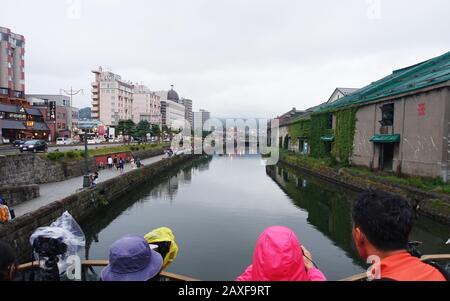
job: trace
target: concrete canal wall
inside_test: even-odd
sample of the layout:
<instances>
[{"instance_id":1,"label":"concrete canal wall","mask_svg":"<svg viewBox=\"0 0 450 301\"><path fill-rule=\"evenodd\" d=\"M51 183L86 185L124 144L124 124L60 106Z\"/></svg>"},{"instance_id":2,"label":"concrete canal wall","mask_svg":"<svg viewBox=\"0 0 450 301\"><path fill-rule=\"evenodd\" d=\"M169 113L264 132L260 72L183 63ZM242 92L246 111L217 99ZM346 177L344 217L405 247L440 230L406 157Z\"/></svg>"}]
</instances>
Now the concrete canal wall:
<instances>
[{"instance_id":1,"label":"concrete canal wall","mask_svg":"<svg viewBox=\"0 0 450 301\"><path fill-rule=\"evenodd\" d=\"M35 198L39 196L39 184L51 183L63 181L72 178L82 176L85 172L85 161L81 160L72 162L55 162L43 159L39 155L27 154L20 154L0 157L0 196L4 197L10 205L16 205ZM132 152L133 157L141 159L141 160L160 155L165 152L161 149L151 149L149 150ZM97 170L96 162L95 158L88 158L89 170L93 171Z\"/></svg>"},{"instance_id":2,"label":"concrete canal wall","mask_svg":"<svg viewBox=\"0 0 450 301\"><path fill-rule=\"evenodd\" d=\"M38 155L28 154L20 154L0 157L0 186L5 185L17 185L38 184L42 184L63 181L75 177L82 176L85 172L85 160L80 160L72 162L53 162L42 158ZM165 152L161 149L154 149L156 150L151 150L132 152L133 156L137 158L144 159L163 154ZM92 171L96 170L95 162L94 158L88 158L89 169Z\"/></svg>"},{"instance_id":3,"label":"concrete canal wall","mask_svg":"<svg viewBox=\"0 0 450 301\"><path fill-rule=\"evenodd\" d=\"M14 206L32 199L39 197L39 186L34 184L35 185L27 185L13 186L9 185L5 186L0 186L0 195L7 201L9 206Z\"/></svg>"},{"instance_id":4,"label":"concrete canal wall","mask_svg":"<svg viewBox=\"0 0 450 301\"><path fill-rule=\"evenodd\" d=\"M80 222L88 218L92 218L100 210L107 210L104 207L122 197L135 188L143 183L147 182L154 178L159 178L166 172L177 167L184 163L196 157L192 155L184 155L162 160L158 162L124 174L123 175L101 183L94 189L85 189L62 200L52 203L37 210L31 213L24 215L5 225L0 225L0 239L6 241L16 248L19 254L23 254L21 260L29 260L29 254L31 254L31 248L29 242L29 238L36 228L49 225L66 211L73 215L76 220Z\"/></svg>"},{"instance_id":5,"label":"concrete canal wall","mask_svg":"<svg viewBox=\"0 0 450 301\"><path fill-rule=\"evenodd\" d=\"M368 189L378 189L402 196L409 200L412 205L416 208L417 213L432 219L443 224L450 225L450 196L440 193L429 192L413 187L394 183L377 179L376 180L368 176L364 177L343 170L337 171L332 168L323 166L319 167L305 164L281 157L280 161L285 164L306 173L355 191L362 191Z\"/></svg>"}]
</instances>

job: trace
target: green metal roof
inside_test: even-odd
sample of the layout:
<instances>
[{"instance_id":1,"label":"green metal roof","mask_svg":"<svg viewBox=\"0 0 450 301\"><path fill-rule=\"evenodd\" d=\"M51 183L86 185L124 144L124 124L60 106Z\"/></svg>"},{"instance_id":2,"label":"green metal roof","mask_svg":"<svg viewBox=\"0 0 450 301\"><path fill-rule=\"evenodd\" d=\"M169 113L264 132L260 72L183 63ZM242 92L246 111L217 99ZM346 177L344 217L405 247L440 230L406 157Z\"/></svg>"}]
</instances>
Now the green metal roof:
<instances>
[{"instance_id":1,"label":"green metal roof","mask_svg":"<svg viewBox=\"0 0 450 301\"><path fill-rule=\"evenodd\" d=\"M327 136L322 136L321 139L321 141L328 142L333 142L335 140L335 136L333 135L325 135Z\"/></svg>"},{"instance_id":2,"label":"green metal roof","mask_svg":"<svg viewBox=\"0 0 450 301\"><path fill-rule=\"evenodd\" d=\"M374 143L399 143L401 139L401 138L400 134L383 135L379 134L380 135L376 135L371 138L370 141Z\"/></svg>"},{"instance_id":3,"label":"green metal roof","mask_svg":"<svg viewBox=\"0 0 450 301\"><path fill-rule=\"evenodd\" d=\"M348 106L368 103L379 99L393 96L421 89L449 81L450 81L450 52L447 52L446 54L412 66L394 71L392 74L365 87L350 95L342 98L332 103L325 104L316 109L315 112L337 109Z\"/></svg>"}]
</instances>

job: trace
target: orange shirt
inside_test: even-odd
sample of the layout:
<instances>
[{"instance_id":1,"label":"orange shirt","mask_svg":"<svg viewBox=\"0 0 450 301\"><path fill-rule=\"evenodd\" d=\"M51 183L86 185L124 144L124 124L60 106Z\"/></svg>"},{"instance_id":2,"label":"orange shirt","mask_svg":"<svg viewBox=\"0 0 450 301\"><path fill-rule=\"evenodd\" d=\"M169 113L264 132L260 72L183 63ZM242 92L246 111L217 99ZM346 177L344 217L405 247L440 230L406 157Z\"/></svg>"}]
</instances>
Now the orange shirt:
<instances>
[{"instance_id":1,"label":"orange shirt","mask_svg":"<svg viewBox=\"0 0 450 301\"><path fill-rule=\"evenodd\" d=\"M381 277L385 279L390 279L398 281L446 281L445 277L435 268L425 263L421 262L419 258L414 257L405 251L405 252L393 255L383 259L381 262Z\"/></svg>"}]
</instances>

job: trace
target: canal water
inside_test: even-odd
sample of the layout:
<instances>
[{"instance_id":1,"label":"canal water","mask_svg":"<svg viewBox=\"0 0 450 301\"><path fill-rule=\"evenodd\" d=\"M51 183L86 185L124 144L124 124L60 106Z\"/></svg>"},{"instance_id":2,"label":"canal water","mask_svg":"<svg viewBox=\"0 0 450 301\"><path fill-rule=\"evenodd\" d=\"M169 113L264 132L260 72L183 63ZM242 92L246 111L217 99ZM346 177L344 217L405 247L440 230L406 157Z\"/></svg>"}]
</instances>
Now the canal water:
<instances>
[{"instance_id":1,"label":"canal water","mask_svg":"<svg viewBox=\"0 0 450 301\"><path fill-rule=\"evenodd\" d=\"M351 202L356 193L304 174L283 165L264 167L259 156L217 156L190 162L161 179L151 181L104 210L98 217L82 226L87 238L86 259L107 259L110 245L125 234L145 234L158 227L167 226L173 230L179 247L178 257L168 271L204 280L233 280L244 271L251 262L255 243L262 231L269 226L280 225L292 228L297 234L301 242L312 252L314 260L329 280L337 280L365 271L366 265L358 257L353 246L351 235ZM423 242L421 250L426 253L450 253L450 248L444 244L450 236L450 228L421 218L414 229L411 239Z\"/></svg>"}]
</instances>

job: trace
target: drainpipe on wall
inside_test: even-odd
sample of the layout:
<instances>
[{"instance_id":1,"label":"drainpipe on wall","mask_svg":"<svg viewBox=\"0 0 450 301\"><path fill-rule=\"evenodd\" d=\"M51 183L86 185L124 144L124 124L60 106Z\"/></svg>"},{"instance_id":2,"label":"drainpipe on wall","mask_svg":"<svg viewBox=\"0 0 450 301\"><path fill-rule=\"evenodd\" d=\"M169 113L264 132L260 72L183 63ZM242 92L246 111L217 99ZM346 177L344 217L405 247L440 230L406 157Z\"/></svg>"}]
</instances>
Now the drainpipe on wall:
<instances>
[{"instance_id":1,"label":"drainpipe on wall","mask_svg":"<svg viewBox=\"0 0 450 301\"><path fill-rule=\"evenodd\" d=\"M449 168L448 164L442 164L442 178L444 183L450 182L449 181Z\"/></svg>"},{"instance_id":2,"label":"drainpipe on wall","mask_svg":"<svg viewBox=\"0 0 450 301\"><path fill-rule=\"evenodd\" d=\"M401 140L399 146L399 161L398 163L400 167L400 171L402 172L403 171L403 167L404 149L404 144L403 140L405 136L404 133L405 133L405 129L406 111L406 101L405 97L403 98L402 99L402 123L401 136Z\"/></svg>"}]
</instances>

